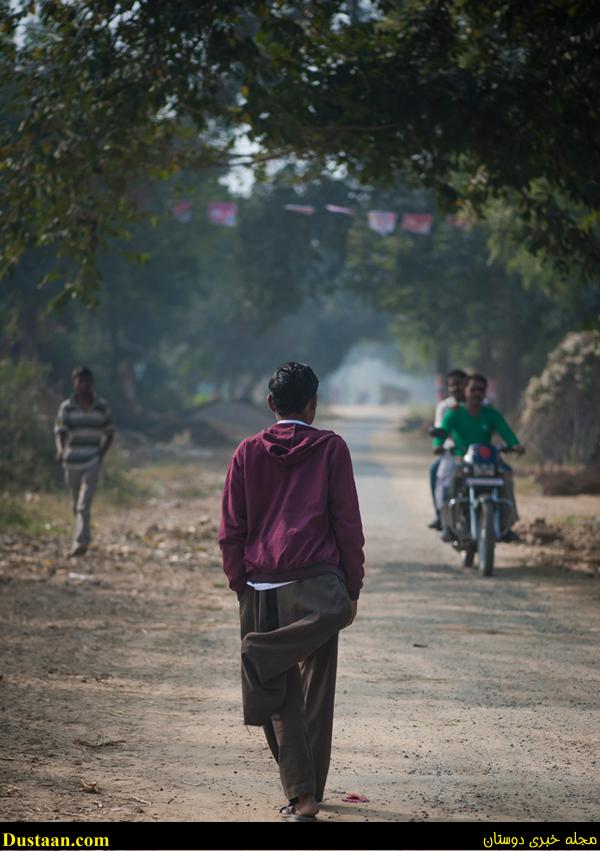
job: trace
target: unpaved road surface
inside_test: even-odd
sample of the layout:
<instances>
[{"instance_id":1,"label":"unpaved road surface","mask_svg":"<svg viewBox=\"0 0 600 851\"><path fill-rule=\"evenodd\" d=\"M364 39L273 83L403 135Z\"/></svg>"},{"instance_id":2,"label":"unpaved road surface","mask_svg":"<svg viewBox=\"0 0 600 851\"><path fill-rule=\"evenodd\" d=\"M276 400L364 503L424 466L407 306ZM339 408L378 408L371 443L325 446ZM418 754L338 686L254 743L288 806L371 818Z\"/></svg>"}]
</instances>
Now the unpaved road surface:
<instances>
[{"instance_id":1,"label":"unpaved road surface","mask_svg":"<svg viewBox=\"0 0 600 851\"><path fill-rule=\"evenodd\" d=\"M362 417L334 421L352 451L367 541L367 579L354 626L342 632L333 755L329 785L320 818L333 821L596 820L600 807L600 585L591 577L523 564L517 547L499 546L496 575L486 580L459 564L452 551L425 528L431 514L426 473L430 457L398 435L393 418ZM133 510L97 513L95 547L77 564L65 561L55 541L25 544L14 538L5 538L0 556L0 624L3 655L0 684L1 777L0 818L7 820L275 820L283 799L275 766L258 729L241 725L237 603L222 577L215 537L219 495L228 454L217 453L210 460L191 459L203 488L201 495L167 494ZM342 803L348 791L368 796L368 804Z\"/></svg>"}]
</instances>

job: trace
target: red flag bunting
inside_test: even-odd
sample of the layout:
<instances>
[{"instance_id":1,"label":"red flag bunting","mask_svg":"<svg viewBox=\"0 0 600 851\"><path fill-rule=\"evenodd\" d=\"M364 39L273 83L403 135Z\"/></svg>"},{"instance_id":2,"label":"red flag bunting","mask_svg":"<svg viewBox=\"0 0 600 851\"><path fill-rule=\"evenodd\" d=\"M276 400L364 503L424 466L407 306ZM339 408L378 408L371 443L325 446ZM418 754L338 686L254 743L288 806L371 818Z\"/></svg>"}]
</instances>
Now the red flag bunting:
<instances>
[{"instance_id":1,"label":"red flag bunting","mask_svg":"<svg viewBox=\"0 0 600 851\"><path fill-rule=\"evenodd\" d=\"M329 212L342 214L351 216L354 215L354 209L342 206L339 206L331 204L327 204L326 208Z\"/></svg>"},{"instance_id":2,"label":"red flag bunting","mask_svg":"<svg viewBox=\"0 0 600 851\"><path fill-rule=\"evenodd\" d=\"M298 213L304 215L311 215L316 212L316 208L313 206L305 205L287 204L283 206L286 210Z\"/></svg>"},{"instance_id":3,"label":"red flag bunting","mask_svg":"<svg viewBox=\"0 0 600 851\"><path fill-rule=\"evenodd\" d=\"M418 234L425 235L429 234L431 230L433 220L433 216L429 214L404 213L401 226L403 230Z\"/></svg>"},{"instance_id":4,"label":"red flag bunting","mask_svg":"<svg viewBox=\"0 0 600 851\"><path fill-rule=\"evenodd\" d=\"M395 229L397 218L397 213L390 211L369 210L368 213L368 223L370 228L382 235L386 235L390 233Z\"/></svg>"},{"instance_id":5,"label":"red flag bunting","mask_svg":"<svg viewBox=\"0 0 600 851\"><path fill-rule=\"evenodd\" d=\"M209 202L208 207L208 217L210 222L217 224L234 228L237 224L237 204L234 202Z\"/></svg>"},{"instance_id":6,"label":"red flag bunting","mask_svg":"<svg viewBox=\"0 0 600 851\"><path fill-rule=\"evenodd\" d=\"M176 220L182 223L188 223L192 217L192 201L182 199L175 202L171 207L171 213Z\"/></svg>"}]
</instances>

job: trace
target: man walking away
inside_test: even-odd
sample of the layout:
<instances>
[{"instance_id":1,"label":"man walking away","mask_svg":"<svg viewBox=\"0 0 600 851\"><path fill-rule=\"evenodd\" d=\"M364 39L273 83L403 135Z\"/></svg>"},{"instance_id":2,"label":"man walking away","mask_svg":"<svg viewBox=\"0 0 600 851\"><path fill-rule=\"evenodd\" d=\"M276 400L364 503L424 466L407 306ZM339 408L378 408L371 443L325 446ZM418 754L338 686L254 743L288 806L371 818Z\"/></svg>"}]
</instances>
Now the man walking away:
<instances>
[{"instance_id":1,"label":"man walking away","mask_svg":"<svg viewBox=\"0 0 600 851\"><path fill-rule=\"evenodd\" d=\"M102 460L114 439L114 430L108 405L105 400L95 395L93 391L94 381L92 373L86 366L73 369L72 376L74 394L60 404L55 423L55 440L57 459L63 463L66 484L70 494L75 521L73 541L68 556L82 556L87 550L90 540L91 505L97 484Z\"/></svg>"},{"instance_id":2,"label":"man walking away","mask_svg":"<svg viewBox=\"0 0 600 851\"><path fill-rule=\"evenodd\" d=\"M283 789L289 803L279 811L288 820L314 821L323 796L330 760L339 631L354 621L364 574L363 533L349 450L343 439L333 432L312 427L317 407L318 380L310 367L292 361L279 367L269 382L268 403L278 423L240 443L232 458L225 481L219 539L225 572L239 600L241 626L242 700L245 725L262 726L269 746L278 765Z\"/></svg>"}]
</instances>

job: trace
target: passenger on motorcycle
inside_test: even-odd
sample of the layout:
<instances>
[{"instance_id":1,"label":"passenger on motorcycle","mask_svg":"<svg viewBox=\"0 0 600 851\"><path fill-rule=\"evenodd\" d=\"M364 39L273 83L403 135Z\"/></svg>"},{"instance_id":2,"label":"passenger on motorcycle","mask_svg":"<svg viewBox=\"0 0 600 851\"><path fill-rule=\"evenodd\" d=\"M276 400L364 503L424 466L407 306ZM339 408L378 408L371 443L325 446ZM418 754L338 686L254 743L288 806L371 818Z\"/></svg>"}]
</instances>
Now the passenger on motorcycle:
<instances>
[{"instance_id":1,"label":"passenger on motorcycle","mask_svg":"<svg viewBox=\"0 0 600 851\"><path fill-rule=\"evenodd\" d=\"M444 415L449 410L453 409L465 401L465 386L467 375L463 370L455 369L447 373L447 384L448 396L437 404L435 412L434 427L441 428ZM428 524L429 528L441 530L441 523L440 514L436 504L435 491L437 474L442 458L438 458L430 465L430 485L435 514L433 520ZM454 443L449 439L444 442L445 448L451 449ZM438 454L442 454L443 450L441 447Z\"/></svg>"},{"instance_id":2,"label":"passenger on motorcycle","mask_svg":"<svg viewBox=\"0 0 600 851\"><path fill-rule=\"evenodd\" d=\"M454 458L463 456L470 444L491 443L493 434L497 433L515 453L522 454L525 450L503 416L492 406L483 404L487 387L487 380L483 375L476 374L468 376L465 388L466 404L449 410L443 416L441 427L454 442L454 448L444 452L437 472L435 494L436 506L440 512L442 529L442 540L448 541L453 538L449 528L447 504L457 466ZM513 508L512 517L507 517L504 525L510 526L518 519L511 468L503 462L502 467L504 482L502 495L511 501ZM444 438L436 437L433 442L435 453L444 447ZM518 540L518 536L509 529L502 539L504 542Z\"/></svg>"}]
</instances>

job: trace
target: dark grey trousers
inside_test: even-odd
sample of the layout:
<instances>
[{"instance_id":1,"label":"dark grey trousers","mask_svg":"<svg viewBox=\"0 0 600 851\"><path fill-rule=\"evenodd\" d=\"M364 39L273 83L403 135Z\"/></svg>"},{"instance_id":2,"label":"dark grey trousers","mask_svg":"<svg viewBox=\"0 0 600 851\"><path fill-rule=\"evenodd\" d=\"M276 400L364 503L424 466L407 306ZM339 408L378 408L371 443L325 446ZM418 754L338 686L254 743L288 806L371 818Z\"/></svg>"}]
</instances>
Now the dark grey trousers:
<instances>
[{"instance_id":1,"label":"dark grey trousers","mask_svg":"<svg viewBox=\"0 0 600 851\"><path fill-rule=\"evenodd\" d=\"M305 794L314 794L317 800L322 800L330 761L337 666L338 633L351 619L351 605L344 583L334 574L325 574L268 591L256 591L248 586L240 600L242 676L242 692L244 723L263 727L268 744L278 765L285 795L289 799Z\"/></svg>"},{"instance_id":2,"label":"dark grey trousers","mask_svg":"<svg viewBox=\"0 0 600 851\"><path fill-rule=\"evenodd\" d=\"M82 468L65 464L65 480L71 497L72 509L75 518L75 522L72 547L88 547L90 540L91 518L91 506L98 482L100 469L100 461Z\"/></svg>"}]
</instances>

